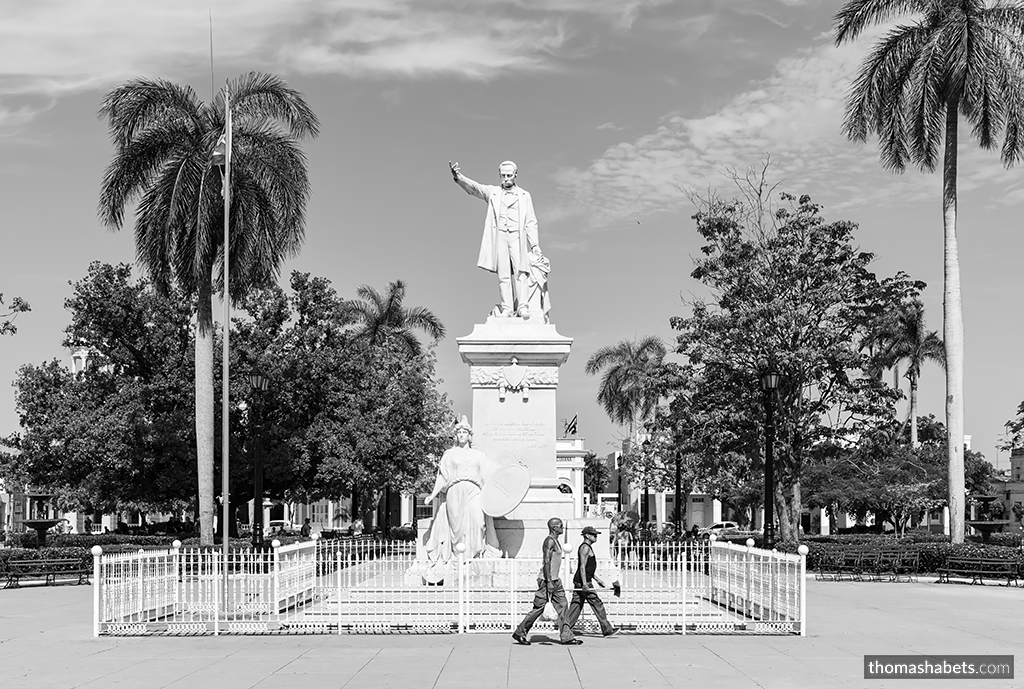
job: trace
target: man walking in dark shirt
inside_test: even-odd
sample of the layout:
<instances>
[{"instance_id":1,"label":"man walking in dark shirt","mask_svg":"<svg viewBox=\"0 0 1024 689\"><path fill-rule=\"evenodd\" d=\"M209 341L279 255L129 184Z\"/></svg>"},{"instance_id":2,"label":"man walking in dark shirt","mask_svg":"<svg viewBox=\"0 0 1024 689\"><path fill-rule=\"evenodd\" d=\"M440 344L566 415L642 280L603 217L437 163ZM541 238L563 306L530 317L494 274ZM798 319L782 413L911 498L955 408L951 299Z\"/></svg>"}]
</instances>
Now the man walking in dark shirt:
<instances>
[{"instance_id":1,"label":"man walking in dark shirt","mask_svg":"<svg viewBox=\"0 0 1024 689\"><path fill-rule=\"evenodd\" d=\"M562 550L558 540L564 529L562 520L554 516L548 522L549 533L542 544L543 562L537 581L538 586L530 612L526 615L512 635L513 639L520 645L530 645L529 634L530 629L543 612L546 603L550 600L558 615L559 643L566 645L579 645L583 641L575 638L568 622L565 592L559 576L561 565Z\"/></svg>"},{"instance_id":2,"label":"man walking in dark shirt","mask_svg":"<svg viewBox=\"0 0 1024 689\"><path fill-rule=\"evenodd\" d=\"M593 549L593 545L597 540L599 533L593 526L586 526L582 531L584 541L578 549L578 566L573 579L574 591L567 615L567 624L571 627L575 625L582 611L584 602L588 603L592 609L604 636L611 636L619 630L613 627L608 620L604 606L593 585L594 581L603 588L605 584L596 574L597 561Z\"/></svg>"}]
</instances>

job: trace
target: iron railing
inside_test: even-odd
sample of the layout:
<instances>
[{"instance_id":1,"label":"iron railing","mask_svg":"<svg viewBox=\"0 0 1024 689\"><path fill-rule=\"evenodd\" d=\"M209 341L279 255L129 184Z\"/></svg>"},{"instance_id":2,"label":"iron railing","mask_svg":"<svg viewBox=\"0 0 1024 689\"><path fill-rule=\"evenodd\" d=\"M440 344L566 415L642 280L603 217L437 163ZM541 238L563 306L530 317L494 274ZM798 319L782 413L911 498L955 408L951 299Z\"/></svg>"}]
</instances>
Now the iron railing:
<instances>
[{"instance_id":1,"label":"iron railing","mask_svg":"<svg viewBox=\"0 0 1024 689\"><path fill-rule=\"evenodd\" d=\"M105 555L100 547L94 547L94 634L197 634L303 632L340 633L390 633L406 631L445 633L511 632L531 606L541 565L540 559L453 559L437 564L418 558L414 542L314 540L263 550L231 550L226 561L219 550L176 547ZM610 587L600 591L612 623L628 633L717 633L806 634L805 549L798 556L710 540L673 543L632 543L599 560L598 577ZM561 578L571 599L575 559L569 551L563 559ZM581 631L600 631L586 609L579 623ZM542 618L534 629L555 632L555 620ZM622 596L613 596L612 583L617 584Z\"/></svg>"}]
</instances>

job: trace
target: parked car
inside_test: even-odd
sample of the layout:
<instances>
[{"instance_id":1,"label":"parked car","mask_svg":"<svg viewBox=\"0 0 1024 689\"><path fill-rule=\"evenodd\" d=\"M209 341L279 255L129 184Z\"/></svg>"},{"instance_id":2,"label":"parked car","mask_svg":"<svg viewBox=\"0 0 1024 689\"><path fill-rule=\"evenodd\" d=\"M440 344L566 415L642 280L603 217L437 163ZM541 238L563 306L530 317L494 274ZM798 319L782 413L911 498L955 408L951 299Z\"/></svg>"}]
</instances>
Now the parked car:
<instances>
[{"instance_id":1,"label":"parked car","mask_svg":"<svg viewBox=\"0 0 1024 689\"><path fill-rule=\"evenodd\" d=\"M709 526L702 529L698 532L700 537L706 538L713 534L720 536L734 531L738 531L739 527L737 523L733 521L720 521L714 523Z\"/></svg>"},{"instance_id":2,"label":"parked car","mask_svg":"<svg viewBox=\"0 0 1024 689\"><path fill-rule=\"evenodd\" d=\"M270 520L267 526L266 534L277 534L275 533L288 534L297 533L300 527L292 524L286 520Z\"/></svg>"}]
</instances>

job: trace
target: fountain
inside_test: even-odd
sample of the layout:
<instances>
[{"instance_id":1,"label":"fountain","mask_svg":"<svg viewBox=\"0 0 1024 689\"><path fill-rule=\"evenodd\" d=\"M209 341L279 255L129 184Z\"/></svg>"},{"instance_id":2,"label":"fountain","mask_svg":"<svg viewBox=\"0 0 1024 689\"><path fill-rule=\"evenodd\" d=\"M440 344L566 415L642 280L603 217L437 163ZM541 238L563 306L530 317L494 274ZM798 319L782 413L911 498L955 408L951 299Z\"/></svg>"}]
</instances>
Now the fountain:
<instances>
[{"instance_id":1,"label":"fountain","mask_svg":"<svg viewBox=\"0 0 1024 689\"><path fill-rule=\"evenodd\" d=\"M979 504L979 506L976 512L980 519L967 519L965 523L981 533L983 542L988 542L992 532L1001 532L1003 528L1010 524L1010 520L998 519L992 519L992 503L1001 499L999 495L968 495L970 499Z\"/></svg>"},{"instance_id":2,"label":"fountain","mask_svg":"<svg viewBox=\"0 0 1024 689\"><path fill-rule=\"evenodd\" d=\"M37 534L37 544L40 549L45 546L47 530L64 520L60 519L45 519L41 520L37 519L35 520L23 520L24 526L35 530Z\"/></svg>"},{"instance_id":3,"label":"fountain","mask_svg":"<svg viewBox=\"0 0 1024 689\"><path fill-rule=\"evenodd\" d=\"M35 530L37 534L37 547L41 548L45 546L47 530L64 520L53 517L50 501L51 496L47 494L29 495L29 514L35 518L23 520L22 524L27 528Z\"/></svg>"}]
</instances>

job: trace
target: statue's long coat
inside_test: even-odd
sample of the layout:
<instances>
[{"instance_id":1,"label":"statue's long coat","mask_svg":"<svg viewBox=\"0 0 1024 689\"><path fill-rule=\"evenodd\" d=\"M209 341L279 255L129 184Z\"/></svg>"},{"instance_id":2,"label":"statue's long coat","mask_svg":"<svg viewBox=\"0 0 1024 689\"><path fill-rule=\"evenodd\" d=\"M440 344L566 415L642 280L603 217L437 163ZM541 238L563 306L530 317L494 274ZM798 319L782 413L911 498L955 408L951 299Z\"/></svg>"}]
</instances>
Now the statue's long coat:
<instances>
[{"instance_id":1,"label":"statue's long coat","mask_svg":"<svg viewBox=\"0 0 1024 689\"><path fill-rule=\"evenodd\" d=\"M493 272L497 272L498 255L497 250L498 231L497 227L502 188L496 185L482 185L461 174L457 182L466 192L487 202L488 206L483 232L477 267ZM519 254L518 259L519 273L530 273L529 249L539 246L538 225L530 193L517 186L514 188L519 197Z\"/></svg>"}]
</instances>

